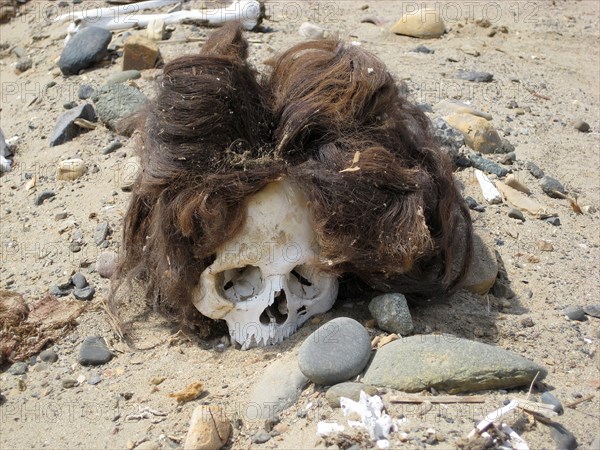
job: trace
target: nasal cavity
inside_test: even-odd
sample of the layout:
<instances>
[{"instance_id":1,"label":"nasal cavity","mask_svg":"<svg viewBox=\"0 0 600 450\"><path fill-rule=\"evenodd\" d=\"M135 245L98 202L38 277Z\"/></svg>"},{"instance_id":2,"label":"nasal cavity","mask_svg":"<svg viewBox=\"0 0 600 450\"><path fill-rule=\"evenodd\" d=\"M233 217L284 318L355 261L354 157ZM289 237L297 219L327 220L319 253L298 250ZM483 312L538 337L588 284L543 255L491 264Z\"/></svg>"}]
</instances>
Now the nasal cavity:
<instances>
[{"instance_id":1,"label":"nasal cavity","mask_svg":"<svg viewBox=\"0 0 600 450\"><path fill-rule=\"evenodd\" d=\"M287 320L288 316L288 308L287 299L284 290L276 292L274 299L274 302L264 310L260 316L259 320L263 324L275 323L281 325Z\"/></svg>"}]
</instances>

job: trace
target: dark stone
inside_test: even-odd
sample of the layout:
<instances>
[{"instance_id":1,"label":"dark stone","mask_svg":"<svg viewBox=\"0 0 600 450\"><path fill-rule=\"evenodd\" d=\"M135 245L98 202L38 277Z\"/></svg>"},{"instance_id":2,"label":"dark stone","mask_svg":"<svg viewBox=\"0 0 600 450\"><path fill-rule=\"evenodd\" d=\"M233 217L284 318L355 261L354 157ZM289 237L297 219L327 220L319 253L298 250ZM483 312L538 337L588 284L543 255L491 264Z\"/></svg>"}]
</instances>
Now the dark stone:
<instances>
[{"instance_id":1,"label":"dark stone","mask_svg":"<svg viewBox=\"0 0 600 450\"><path fill-rule=\"evenodd\" d=\"M96 91L95 90L92 86L86 84L82 84L79 88L78 95L79 99L85 100L86 99L90 98L94 95Z\"/></svg>"},{"instance_id":2,"label":"dark stone","mask_svg":"<svg viewBox=\"0 0 600 450\"><path fill-rule=\"evenodd\" d=\"M62 384L63 388L68 389L75 387L78 383L77 381L73 379L68 378L62 380Z\"/></svg>"},{"instance_id":3,"label":"dark stone","mask_svg":"<svg viewBox=\"0 0 600 450\"><path fill-rule=\"evenodd\" d=\"M112 356L103 338L99 336L87 336L81 346L78 360L81 365L99 365L104 364L111 360Z\"/></svg>"},{"instance_id":4,"label":"dark stone","mask_svg":"<svg viewBox=\"0 0 600 450\"><path fill-rule=\"evenodd\" d=\"M534 177L539 179L543 178L545 174L544 173L537 165L532 162L527 162L526 166L529 171Z\"/></svg>"},{"instance_id":5,"label":"dark stone","mask_svg":"<svg viewBox=\"0 0 600 450\"><path fill-rule=\"evenodd\" d=\"M561 415L565 412L561 403L552 393L548 392L544 392L541 396L541 402L545 404L548 404L553 406L555 412Z\"/></svg>"},{"instance_id":6,"label":"dark stone","mask_svg":"<svg viewBox=\"0 0 600 450\"><path fill-rule=\"evenodd\" d=\"M52 198L56 195L53 191L46 190L37 195L34 201L35 206L39 206L43 204L45 200Z\"/></svg>"},{"instance_id":7,"label":"dark stone","mask_svg":"<svg viewBox=\"0 0 600 450\"><path fill-rule=\"evenodd\" d=\"M59 285L55 285L50 288L49 293L57 297L61 297L66 296L71 294L73 290L73 287L71 283L64 283Z\"/></svg>"},{"instance_id":8,"label":"dark stone","mask_svg":"<svg viewBox=\"0 0 600 450\"><path fill-rule=\"evenodd\" d=\"M525 218L522 212L519 210L515 208L511 208L508 212L508 217L515 219L517 219L524 222L525 220Z\"/></svg>"},{"instance_id":9,"label":"dark stone","mask_svg":"<svg viewBox=\"0 0 600 450\"><path fill-rule=\"evenodd\" d=\"M89 67L102 60L107 53L107 48L112 38L112 33L105 29L91 26L81 29L68 41L63 50L59 62L59 67L64 75L77 75L80 71Z\"/></svg>"},{"instance_id":10,"label":"dark stone","mask_svg":"<svg viewBox=\"0 0 600 450\"><path fill-rule=\"evenodd\" d=\"M101 245L105 240L108 236L110 232L110 228L108 222L105 221L98 224L94 233L94 241L97 246Z\"/></svg>"},{"instance_id":11,"label":"dark stone","mask_svg":"<svg viewBox=\"0 0 600 450\"><path fill-rule=\"evenodd\" d=\"M52 132L50 139L50 146L56 146L71 140L86 130L73 122L77 119L80 118L93 122L97 122L97 117L94 108L91 104L83 104L64 113L58 120Z\"/></svg>"},{"instance_id":12,"label":"dark stone","mask_svg":"<svg viewBox=\"0 0 600 450\"><path fill-rule=\"evenodd\" d=\"M563 198L560 194L566 194L566 192L563 186L559 181L552 177L544 176L540 181L540 186L544 193L551 197L556 198ZM556 192L560 193L559 195Z\"/></svg>"},{"instance_id":13,"label":"dark stone","mask_svg":"<svg viewBox=\"0 0 600 450\"><path fill-rule=\"evenodd\" d=\"M467 196L466 198L465 196L465 201L468 207L473 210L480 212L484 212L485 211L485 207L477 202L473 197Z\"/></svg>"},{"instance_id":14,"label":"dark stone","mask_svg":"<svg viewBox=\"0 0 600 450\"><path fill-rule=\"evenodd\" d=\"M261 444L265 443L271 439L271 435L265 431L263 429L252 436L252 442L256 444Z\"/></svg>"},{"instance_id":15,"label":"dark stone","mask_svg":"<svg viewBox=\"0 0 600 450\"><path fill-rule=\"evenodd\" d=\"M499 177L503 177L508 175L509 171L505 168L490 160L481 156L481 155L474 153L469 153L468 157L472 166L485 172L494 174Z\"/></svg>"},{"instance_id":16,"label":"dark stone","mask_svg":"<svg viewBox=\"0 0 600 450\"><path fill-rule=\"evenodd\" d=\"M323 385L331 385L346 381L356 376L363 370L371 355L371 347L369 335L365 328L355 320L345 317L341 317L332 320L322 326L306 338L299 350L298 359L299 368L305 376L315 383Z\"/></svg>"},{"instance_id":17,"label":"dark stone","mask_svg":"<svg viewBox=\"0 0 600 450\"><path fill-rule=\"evenodd\" d=\"M75 288L73 291L73 295L79 300L83 300L87 301L92 299L93 298L95 294L95 290L93 286L85 286L87 287L79 288Z\"/></svg>"},{"instance_id":18,"label":"dark stone","mask_svg":"<svg viewBox=\"0 0 600 450\"><path fill-rule=\"evenodd\" d=\"M77 105L78 104L74 101L71 101L63 103L63 108L67 110L70 110L76 107Z\"/></svg>"},{"instance_id":19,"label":"dark stone","mask_svg":"<svg viewBox=\"0 0 600 450\"><path fill-rule=\"evenodd\" d=\"M458 70L460 71L456 74L456 78L469 81L476 82L491 82L493 79L493 73L484 72L470 71L466 71Z\"/></svg>"},{"instance_id":20,"label":"dark stone","mask_svg":"<svg viewBox=\"0 0 600 450\"><path fill-rule=\"evenodd\" d=\"M22 73L32 68L33 62L31 58L26 56L20 58L19 59L16 64L15 68L18 72Z\"/></svg>"},{"instance_id":21,"label":"dark stone","mask_svg":"<svg viewBox=\"0 0 600 450\"><path fill-rule=\"evenodd\" d=\"M118 140L115 140L103 148L102 148L100 152L101 154L106 155L112 153L123 146L122 142Z\"/></svg>"},{"instance_id":22,"label":"dark stone","mask_svg":"<svg viewBox=\"0 0 600 450\"><path fill-rule=\"evenodd\" d=\"M600 318L600 304L591 304L583 307L583 311L588 315L596 318Z\"/></svg>"},{"instance_id":23,"label":"dark stone","mask_svg":"<svg viewBox=\"0 0 600 450\"><path fill-rule=\"evenodd\" d=\"M424 45L420 45L410 50L412 52L428 54L432 54L435 53L435 50L429 48Z\"/></svg>"},{"instance_id":24,"label":"dark stone","mask_svg":"<svg viewBox=\"0 0 600 450\"><path fill-rule=\"evenodd\" d=\"M546 222L554 226L560 226L561 224L560 218L558 217L550 217L545 219Z\"/></svg>"},{"instance_id":25,"label":"dark stone","mask_svg":"<svg viewBox=\"0 0 600 450\"><path fill-rule=\"evenodd\" d=\"M581 132L588 132L590 129L590 125L586 122L581 120L577 120L574 124L574 128Z\"/></svg>"},{"instance_id":26,"label":"dark stone","mask_svg":"<svg viewBox=\"0 0 600 450\"><path fill-rule=\"evenodd\" d=\"M47 350L42 351L39 356L42 361L52 363L56 362L58 360L58 356L56 352L55 351L51 349L47 349Z\"/></svg>"},{"instance_id":27,"label":"dark stone","mask_svg":"<svg viewBox=\"0 0 600 450\"><path fill-rule=\"evenodd\" d=\"M587 320L587 318L584 309L580 307L576 306L569 306L562 310L564 315L566 315L568 319L576 321L583 321Z\"/></svg>"},{"instance_id":28,"label":"dark stone","mask_svg":"<svg viewBox=\"0 0 600 450\"><path fill-rule=\"evenodd\" d=\"M464 136L460 131L452 127L442 118L438 118L433 122L434 128L434 134L438 142L447 152L452 160L455 161L459 154L459 150L464 144Z\"/></svg>"},{"instance_id":29,"label":"dark stone","mask_svg":"<svg viewBox=\"0 0 600 450\"><path fill-rule=\"evenodd\" d=\"M557 449L564 450L573 450L577 449L578 445L577 441L574 435L565 428L560 424L555 422L550 422L548 425L551 427L552 431L551 433L556 445Z\"/></svg>"},{"instance_id":30,"label":"dark stone","mask_svg":"<svg viewBox=\"0 0 600 450\"><path fill-rule=\"evenodd\" d=\"M372 316L377 322L378 327L382 330L392 333L396 333L402 336L409 334L413 331L414 327L406 299L403 294L395 293L390 293L373 298L369 304L368 308Z\"/></svg>"},{"instance_id":31,"label":"dark stone","mask_svg":"<svg viewBox=\"0 0 600 450\"><path fill-rule=\"evenodd\" d=\"M76 272L71 278L71 283L77 288L82 288L87 287L88 283L85 277L81 272Z\"/></svg>"}]
</instances>

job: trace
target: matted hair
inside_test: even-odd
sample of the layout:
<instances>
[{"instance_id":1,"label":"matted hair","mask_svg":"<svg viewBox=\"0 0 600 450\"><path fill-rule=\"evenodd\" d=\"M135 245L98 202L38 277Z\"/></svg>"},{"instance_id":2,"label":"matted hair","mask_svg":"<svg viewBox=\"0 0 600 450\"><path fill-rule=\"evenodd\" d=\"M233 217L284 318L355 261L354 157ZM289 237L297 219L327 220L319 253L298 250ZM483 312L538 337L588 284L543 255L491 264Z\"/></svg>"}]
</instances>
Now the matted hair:
<instances>
[{"instance_id":1,"label":"matted hair","mask_svg":"<svg viewBox=\"0 0 600 450\"><path fill-rule=\"evenodd\" d=\"M180 57L165 66L157 95L147 113L139 152L142 165L124 222L124 253L114 277L111 305L115 312L118 307L115 291L124 280L136 279L145 284L148 301L188 325L197 324L204 335L210 331L212 321L202 317L189 298L203 270L213 262L217 248L239 232L246 220L245 200L282 176L291 178L304 192L310 203L322 256L332 262L331 271L355 275L377 290L402 292L415 301L448 296L459 287L466 274L472 253L470 214L454 182L450 160L434 140L429 119L402 95L392 77L380 59L358 46L349 46L337 40L319 40L297 44L276 58L271 71L261 76L246 62L248 45L238 24L229 24L214 32L199 55Z\"/></svg>"}]
</instances>

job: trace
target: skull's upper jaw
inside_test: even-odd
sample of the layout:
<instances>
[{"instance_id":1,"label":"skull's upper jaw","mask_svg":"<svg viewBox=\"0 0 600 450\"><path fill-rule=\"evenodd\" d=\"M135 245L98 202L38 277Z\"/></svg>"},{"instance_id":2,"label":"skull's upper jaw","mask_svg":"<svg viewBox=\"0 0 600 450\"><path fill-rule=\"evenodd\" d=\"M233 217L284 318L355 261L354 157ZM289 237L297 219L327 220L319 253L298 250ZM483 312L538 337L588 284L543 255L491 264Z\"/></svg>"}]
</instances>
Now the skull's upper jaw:
<instances>
[{"instance_id":1,"label":"skull's upper jaw","mask_svg":"<svg viewBox=\"0 0 600 450\"><path fill-rule=\"evenodd\" d=\"M277 344L290 335L309 318L330 309L336 299L338 288L337 277L322 270L316 243L316 236L305 197L298 187L285 178L268 185L248 200L248 211L246 223L241 232L216 251L216 261L201 274L200 281L193 293L194 304L203 315L215 319L223 319L227 322L231 337L245 349L257 346Z\"/></svg>"}]
</instances>

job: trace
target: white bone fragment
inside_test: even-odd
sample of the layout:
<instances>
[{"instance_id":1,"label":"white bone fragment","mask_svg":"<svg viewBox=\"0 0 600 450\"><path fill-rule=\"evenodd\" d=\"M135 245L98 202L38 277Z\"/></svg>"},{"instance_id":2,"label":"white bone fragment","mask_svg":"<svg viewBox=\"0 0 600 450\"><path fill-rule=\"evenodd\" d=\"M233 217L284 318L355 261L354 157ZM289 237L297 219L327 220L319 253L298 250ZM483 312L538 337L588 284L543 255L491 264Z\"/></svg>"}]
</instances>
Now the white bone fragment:
<instances>
[{"instance_id":1,"label":"white bone fragment","mask_svg":"<svg viewBox=\"0 0 600 450\"><path fill-rule=\"evenodd\" d=\"M478 434L482 434L490 425L499 420L505 415L509 413L520 405L517 400L511 400L510 403L486 415L484 419L478 423L476 427L469 433L468 438L470 439L474 437Z\"/></svg>"},{"instance_id":2,"label":"white bone fragment","mask_svg":"<svg viewBox=\"0 0 600 450\"><path fill-rule=\"evenodd\" d=\"M510 441L513 449L516 450L529 450L528 445L523 438L516 433L512 428L505 423L502 423L501 430L510 437Z\"/></svg>"},{"instance_id":3,"label":"white bone fragment","mask_svg":"<svg viewBox=\"0 0 600 450\"><path fill-rule=\"evenodd\" d=\"M386 443L381 441L387 441L393 428L392 418L384 412L384 407L382 399L378 396L370 396L361 390L359 402L343 397L340 398L340 406L342 411L345 416L354 413L360 417L362 421L348 421L349 425L354 428L361 428L367 430L372 440L376 441L379 448L388 448L379 446Z\"/></svg>"},{"instance_id":4,"label":"white bone fragment","mask_svg":"<svg viewBox=\"0 0 600 450\"><path fill-rule=\"evenodd\" d=\"M317 436L326 436L330 434L338 432L342 432L346 429L342 426L334 422L328 422L320 421L317 425Z\"/></svg>"},{"instance_id":5,"label":"white bone fragment","mask_svg":"<svg viewBox=\"0 0 600 450\"><path fill-rule=\"evenodd\" d=\"M135 28L146 28L151 21L163 20L166 25L176 24L185 21L199 21L211 26L218 26L230 21L240 21L245 29L250 30L256 27L261 16L261 6L259 0L235 0L228 6L221 8L172 11L167 13L149 14L139 14L140 11L177 3L177 0L150 0L148 1L113 7L92 9L71 13L64 14L56 18L56 22L72 21L68 30L69 34L73 34L81 28L91 26L101 27L111 31Z\"/></svg>"},{"instance_id":6,"label":"white bone fragment","mask_svg":"<svg viewBox=\"0 0 600 450\"><path fill-rule=\"evenodd\" d=\"M486 175L480 170L476 168L475 173L476 177L482 191L484 197L488 203L493 204L497 204L502 203L502 196L500 193Z\"/></svg>"}]
</instances>

